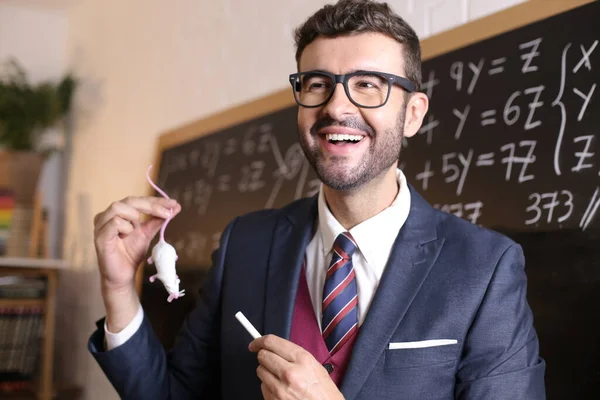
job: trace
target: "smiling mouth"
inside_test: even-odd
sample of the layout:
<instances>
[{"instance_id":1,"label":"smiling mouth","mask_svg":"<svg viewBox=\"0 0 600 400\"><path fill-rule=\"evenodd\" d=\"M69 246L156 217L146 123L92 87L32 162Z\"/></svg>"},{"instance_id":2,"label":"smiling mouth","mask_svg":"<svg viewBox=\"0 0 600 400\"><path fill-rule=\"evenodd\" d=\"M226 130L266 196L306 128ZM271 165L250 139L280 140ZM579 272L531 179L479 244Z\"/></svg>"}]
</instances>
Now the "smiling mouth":
<instances>
[{"instance_id":1,"label":"smiling mouth","mask_svg":"<svg viewBox=\"0 0 600 400\"><path fill-rule=\"evenodd\" d=\"M325 137L328 142L334 144L338 144L349 143L353 144L359 142L365 137L361 135L337 134L326 134Z\"/></svg>"}]
</instances>

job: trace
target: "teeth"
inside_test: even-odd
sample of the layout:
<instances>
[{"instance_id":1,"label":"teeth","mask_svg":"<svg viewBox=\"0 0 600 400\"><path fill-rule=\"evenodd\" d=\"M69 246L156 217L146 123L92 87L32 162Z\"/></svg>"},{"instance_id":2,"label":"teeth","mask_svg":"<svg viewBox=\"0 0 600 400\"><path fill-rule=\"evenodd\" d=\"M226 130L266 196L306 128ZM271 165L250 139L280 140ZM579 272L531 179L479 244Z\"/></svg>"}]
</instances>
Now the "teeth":
<instances>
[{"instance_id":1,"label":"teeth","mask_svg":"<svg viewBox=\"0 0 600 400\"><path fill-rule=\"evenodd\" d=\"M360 135L336 134L327 134L326 137L328 141L343 141L343 140L360 141L363 137Z\"/></svg>"}]
</instances>

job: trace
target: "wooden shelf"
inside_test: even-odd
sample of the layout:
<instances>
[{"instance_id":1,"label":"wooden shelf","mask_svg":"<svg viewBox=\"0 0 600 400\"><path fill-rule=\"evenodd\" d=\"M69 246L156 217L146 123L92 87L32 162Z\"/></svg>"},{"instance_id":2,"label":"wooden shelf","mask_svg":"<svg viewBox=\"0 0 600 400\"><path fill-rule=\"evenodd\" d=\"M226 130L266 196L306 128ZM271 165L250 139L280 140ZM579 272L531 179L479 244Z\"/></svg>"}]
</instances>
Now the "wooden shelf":
<instances>
[{"instance_id":1,"label":"wooden shelf","mask_svg":"<svg viewBox=\"0 0 600 400\"><path fill-rule=\"evenodd\" d=\"M0 298L0 307L45 307L45 299L41 298Z\"/></svg>"},{"instance_id":2,"label":"wooden shelf","mask_svg":"<svg viewBox=\"0 0 600 400\"><path fill-rule=\"evenodd\" d=\"M53 385L58 388L53 391L53 400L77 400L81 398L83 391L81 387L71 386L67 386L59 384ZM10 391L0 391L0 399L5 400L39 400L39 393L36 393L33 389L26 390Z\"/></svg>"},{"instance_id":3,"label":"wooden shelf","mask_svg":"<svg viewBox=\"0 0 600 400\"><path fill-rule=\"evenodd\" d=\"M34 392L30 391L12 392L0 392L0 399L19 399L36 398L36 400L56 400L62 397L55 397L56 390L53 386L54 338L56 293L58 274L60 270L66 268L64 260L57 260L42 258L0 257L0 276L12 276L16 274L24 276L42 276L46 278L46 287L44 299L32 298L13 298L7 297L0 299L0 306L14 307L27 306L36 307L41 305L43 317L43 324L42 341L40 351L40 363L38 388Z\"/></svg>"},{"instance_id":4,"label":"wooden shelf","mask_svg":"<svg viewBox=\"0 0 600 400\"><path fill-rule=\"evenodd\" d=\"M43 320L39 353L39 367L35 379L27 385L28 389L16 391L0 391L0 399L71 400L80 398L81 390L62 390L67 388L53 381L54 346L55 332L56 295L59 271L69 269L69 264L67 260L51 258L48 245L48 225L45 211L42 205L42 194L36 192L33 219L31 226L28 251L26 257L16 257L0 256L0 277L9 277L14 276L44 278L45 282L44 298L6 297L0 299L0 307L38 307L42 309ZM23 292L21 296L27 294Z\"/></svg>"}]
</instances>

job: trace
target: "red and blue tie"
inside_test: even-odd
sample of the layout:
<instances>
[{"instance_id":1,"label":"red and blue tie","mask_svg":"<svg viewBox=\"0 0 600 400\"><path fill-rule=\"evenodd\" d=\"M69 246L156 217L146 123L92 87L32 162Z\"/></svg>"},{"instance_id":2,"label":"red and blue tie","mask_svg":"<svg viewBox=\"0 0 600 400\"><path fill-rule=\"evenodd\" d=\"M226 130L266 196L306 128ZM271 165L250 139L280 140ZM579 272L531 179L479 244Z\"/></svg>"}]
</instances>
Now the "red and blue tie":
<instances>
[{"instance_id":1,"label":"red and blue tie","mask_svg":"<svg viewBox=\"0 0 600 400\"><path fill-rule=\"evenodd\" d=\"M339 349L351 338L358 328L358 306L357 287L352 260L352 255L357 248L356 243L349 232L342 232L336 239L333 246L333 255L326 276L323 293L322 312L322 334L330 354L334 354Z\"/></svg>"}]
</instances>

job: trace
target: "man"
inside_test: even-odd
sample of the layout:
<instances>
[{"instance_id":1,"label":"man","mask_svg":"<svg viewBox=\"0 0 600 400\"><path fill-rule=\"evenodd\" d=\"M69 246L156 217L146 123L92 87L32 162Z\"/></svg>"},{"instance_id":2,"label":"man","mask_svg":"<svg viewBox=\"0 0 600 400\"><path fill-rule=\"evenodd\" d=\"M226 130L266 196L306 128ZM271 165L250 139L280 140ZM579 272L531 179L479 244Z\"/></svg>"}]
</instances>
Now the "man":
<instances>
[{"instance_id":1,"label":"man","mask_svg":"<svg viewBox=\"0 0 600 400\"><path fill-rule=\"evenodd\" d=\"M316 197L297 201L279 210L263 210L234 219L225 229L198 306L188 317L171 353L164 352L142 311L134 286L135 267L144 259L150 242L171 210L176 214L181 210L176 201L150 197L129 198L116 202L95 217L95 239L107 316L90 340L90 350L122 397L126 399L383 399L544 399L544 362L538 355L538 341L527 302L523 255L520 247L509 239L432 208L407 183L397 164L403 136L412 137L419 129L428 108L428 98L418 91L420 80L420 44L414 31L385 4L364 0L342 0L313 14L296 32L298 73L289 76L298 109L299 139L307 157L324 184ZM240 309L264 336L253 341L233 316ZM148 222L140 222L141 213L153 216Z\"/></svg>"}]
</instances>

